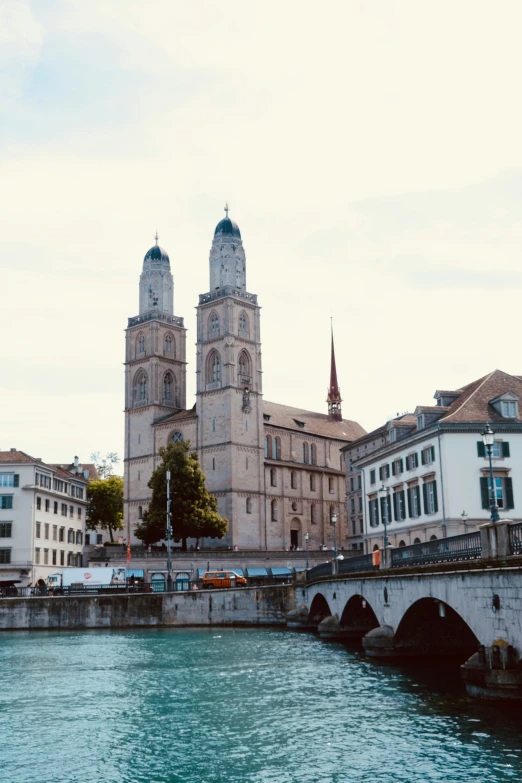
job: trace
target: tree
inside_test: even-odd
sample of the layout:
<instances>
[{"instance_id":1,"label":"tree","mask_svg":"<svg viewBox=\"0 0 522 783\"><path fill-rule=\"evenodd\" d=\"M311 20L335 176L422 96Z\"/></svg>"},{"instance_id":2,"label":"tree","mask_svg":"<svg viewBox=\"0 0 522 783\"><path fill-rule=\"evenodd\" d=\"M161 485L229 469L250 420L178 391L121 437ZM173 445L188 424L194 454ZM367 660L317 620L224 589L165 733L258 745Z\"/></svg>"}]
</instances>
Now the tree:
<instances>
[{"instance_id":1,"label":"tree","mask_svg":"<svg viewBox=\"0 0 522 783\"><path fill-rule=\"evenodd\" d=\"M110 476L108 477L90 481L87 487L87 494L88 504L86 528L90 530L100 529L108 532L112 543L113 539L113 531L123 530L123 491L124 485L123 478L118 476Z\"/></svg>"},{"instance_id":2,"label":"tree","mask_svg":"<svg viewBox=\"0 0 522 783\"><path fill-rule=\"evenodd\" d=\"M110 476L114 475L114 467L120 460L118 454L113 452L109 452L104 456L98 451L91 453L90 458L94 463L99 476L102 478L106 478Z\"/></svg>"},{"instance_id":3,"label":"tree","mask_svg":"<svg viewBox=\"0 0 522 783\"><path fill-rule=\"evenodd\" d=\"M135 534L146 546L166 538L166 523L167 501L166 471L170 469L171 521L174 541L182 541L182 548L185 552L187 538L223 538L228 528L228 522L217 513L217 503L215 498L205 487L205 476L202 472L196 452L190 452L190 442L170 443L158 451L163 460L153 473L147 485L152 489L152 498L148 509L144 512L143 521L136 529Z\"/></svg>"}]
</instances>

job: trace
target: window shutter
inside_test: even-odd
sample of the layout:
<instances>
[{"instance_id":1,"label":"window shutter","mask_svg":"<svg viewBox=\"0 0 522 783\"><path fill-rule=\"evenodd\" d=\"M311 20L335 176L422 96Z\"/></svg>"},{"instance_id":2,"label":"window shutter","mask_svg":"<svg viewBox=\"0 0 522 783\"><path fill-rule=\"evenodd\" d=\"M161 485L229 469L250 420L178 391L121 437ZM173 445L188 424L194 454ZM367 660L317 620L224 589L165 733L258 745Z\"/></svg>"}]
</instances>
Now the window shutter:
<instances>
[{"instance_id":1,"label":"window shutter","mask_svg":"<svg viewBox=\"0 0 522 783\"><path fill-rule=\"evenodd\" d=\"M412 517L412 496L411 494L413 490L412 488L408 488L407 492L408 504L408 515L411 519Z\"/></svg>"},{"instance_id":2,"label":"window shutter","mask_svg":"<svg viewBox=\"0 0 522 783\"><path fill-rule=\"evenodd\" d=\"M488 486L489 482L487 477L481 477L480 480L482 508L487 510L490 506L489 495L489 488Z\"/></svg>"},{"instance_id":3,"label":"window shutter","mask_svg":"<svg viewBox=\"0 0 522 783\"><path fill-rule=\"evenodd\" d=\"M417 468L419 463L418 462L418 453L415 453L414 456L414 467Z\"/></svg>"},{"instance_id":4,"label":"window shutter","mask_svg":"<svg viewBox=\"0 0 522 783\"><path fill-rule=\"evenodd\" d=\"M380 504L381 520L384 521L385 515L385 508L384 504L385 502L385 498L380 498Z\"/></svg>"},{"instance_id":5,"label":"window shutter","mask_svg":"<svg viewBox=\"0 0 522 783\"><path fill-rule=\"evenodd\" d=\"M383 479L382 468L382 465L379 469L379 478L382 482Z\"/></svg>"},{"instance_id":6,"label":"window shutter","mask_svg":"<svg viewBox=\"0 0 522 783\"><path fill-rule=\"evenodd\" d=\"M477 453L478 457L485 457L485 447L483 441L477 441Z\"/></svg>"},{"instance_id":7,"label":"window shutter","mask_svg":"<svg viewBox=\"0 0 522 783\"><path fill-rule=\"evenodd\" d=\"M402 514L403 514L402 518L405 519L406 515L405 496L405 491L401 489L400 493L402 504Z\"/></svg>"},{"instance_id":8,"label":"window shutter","mask_svg":"<svg viewBox=\"0 0 522 783\"><path fill-rule=\"evenodd\" d=\"M424 513L427 514L428 513L427 498L427 488L425 482L423 485L423 495L424 509Z\"/></svg>"},{"instance_id":9,"label":"window shutter","mask_svg":"<svg viewBox=\"0 0 522 783\"><path fill-rule=\"evenodd\" d=\"M370 473L370 483L373 484L375 483L375 470L371 470Z\"/></svg>"},{"instance_id":10,"label":"window shutter","mask_svg":"<svg viewBox=\"0 0 522 783\"><path fill-rule=\"evenodd\" d=\"M425 465L425 453L423 449L421 452L421 461L422 465Z\"/></svg>"},{"instance_id":11,"label":"window shutter","mask_svg":"<svg viewBox=\"0 0 522 783\"><path fill-rule=\"evenodd\" d=\"M505 477L506 501L506 509L514 509L514 501L512 481L512 477Z\"/></svg>"},{"instance_id":12,"label":"window shutter","mask_svg":"<svg viewBox=\"0 0 522 783\"><path fill-rule=\"evenodd\" d=\"M394 493L393 498L393 517L396 522L398 519L397 497L397 493Z\"/></svg>"},{"instance_id":13,"label":"window shutter","mask_svg":"<svg viewBox=\"0 0 522 783\"><path fill-rule=\"evenodd\" d=\"M503 441L502 444L502 457L510 457L510 449L509 442Z\"/></svg>"},{"instance_id":14,"label":"window shutter","mask_svg":"<svg viewBox=\"0 0 522 783\"><path fill-rule=\"evenodd\" d=\"M396 463L394 462L392 462L392 475L395 476L396 474Z\"/></svg>"},{"instance_id":15,"label":"window shutter","mask_svg":"<svg viewBox=\"0 0 522 783\"><path fill-rule=\"evenodd\" d=\"M402 457L399 462L400 471L401 475L404 471L404 463Z\"/></svg>"},{"instance_id":16,"label":"window shutter","mask_svg":"<svg viewBox=\"0 0 522 783\"><path fill-rule=\"evenodd\" d=\"M379 516L379 507L378 500L376 499L373 501L375 505L375 514L376 526L377 524L378 526L380 517Z\"/></svg>"},{"instance_id":17,"label":"window shutter","mask_svg":"<svg viewBox=\"0 0 522 783\"><path fill-rule=\"evenodd\" d=\"M388 508L387 515L387 520L389 524L392 520L393 518L392 515L392 501L390 496L388 496L387 499Z\"/></svg>"},{"instance_id":18,"label":"window shutter","mask_svg":"<svg viewBox=\"0 0 522 783\"><path fill-rule=\"evenodd\" d=\"M431 454L431 461L434 462L435 460L435 450L434 446L431 446L430 452Z\"/></svg>"},{"instance_id":19,"label":"window shutter","mask_svg":"<svg viewBox=\"0 0 522 783\"><path fill-rule=\"evenodd\" d=\"M437 489L437 482L433 480L433 488L434 508L434 513L438 512L438 508Z\"/></svg>"},{"instance_id":20,"label":"window shutter","mask_svg":"<svg viewBox=\"0 0 522 783\"><path fill-rule=\"evenodd\" d=\"M19 487L19 474L14 474L14 481L13 486L15 487Z\"/></svg>"}]
</instances>

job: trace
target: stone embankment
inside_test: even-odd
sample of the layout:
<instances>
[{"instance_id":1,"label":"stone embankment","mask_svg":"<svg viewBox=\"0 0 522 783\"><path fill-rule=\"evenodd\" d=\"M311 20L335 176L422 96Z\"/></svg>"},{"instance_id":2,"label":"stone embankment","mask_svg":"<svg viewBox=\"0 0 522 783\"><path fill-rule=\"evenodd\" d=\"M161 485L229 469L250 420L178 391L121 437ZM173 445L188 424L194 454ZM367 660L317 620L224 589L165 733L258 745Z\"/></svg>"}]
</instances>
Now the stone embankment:
<instances>
[{"instance_id":1,"label":"stone embankment","mask_svg":"<svg viewBox=\"0 0 522 783\"><path fill-rule=\"evenodd\" d=\"M155 593L112 595L90 595L22 598L8 598L0 600L0 630L68 630L136 627L244 626L285 625L285 613L295 607L295 591L291 585L266 587L167 593Z\"/></svg>"}]
</instances>

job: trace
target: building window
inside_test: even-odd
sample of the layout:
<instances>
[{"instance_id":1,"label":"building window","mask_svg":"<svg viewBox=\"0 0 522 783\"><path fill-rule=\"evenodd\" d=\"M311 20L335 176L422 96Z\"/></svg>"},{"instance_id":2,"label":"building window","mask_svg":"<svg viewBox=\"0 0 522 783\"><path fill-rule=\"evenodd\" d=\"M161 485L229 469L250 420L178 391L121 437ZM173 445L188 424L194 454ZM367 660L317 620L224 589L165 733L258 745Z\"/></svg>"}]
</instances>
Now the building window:
<instances>
[{"instance_id":1,"label":"building window","mask_svg":"<svg viewBox=\"0 0 522 783\"><path fill-rule=\"evenodd\" d=\"M510 457L510 447L509 442L505 441L496 441L492 444L491 451L491 456L496 459ZM483 441L477 441L477 452L479 457L485 458L487 455L485 446Z\"/></svg>"},{"instance_id":2,"label":"building window","mask_svg":"<svg viewBox=\"0 0 522 783\"><path fill-rule=\"evenodd\" d=\"M249 323L248 317L243 310L239 315L239 335L247 338L250 336Z\"/></svg>"},{"instance_id":3,"label":"building window","mask_svg":"<svg viewBox=\"0 0 522 783\"><path fill-rule=\"evenodd\" d=\"M173 386L173 377L171 373L167 372L164 377L163 382L163 398L167 401L171 401L173 396L172 394Z\"/></svg>"},{"instance_id":4,"label":"building window","mask_svg":"<svg viewBox=\"0 0 522 783\"><path fill-rule=\"evenodd\" d=\"M49 499L45 499L45 512L49 512L50 508L50 501Z\"/></svg>"},{"instance_id":5,"label":"building window","mask_svg":"<svg viewBox=\"0 0 522 783\"><path fill-rule=\"evenodd\" d=\"M328 481L329 493L332 494L334 494L334 478L329 476Z\"/></svg>"},{"instance_id":6,"label":"building window","mask_svg":"<svg viewBox=\"0 0 522 783\"><path fill-rule=\"evenodd\" d=\"M214 349L209 356L207 367L207 383L216 383L221 381L221 366L219 354Z\"/></svg>"},{"instance_id":7,"label":"building window","mask_svg":"<svg viewBox=\"0 0 522 783\"><path fill-rule=\"evenodd\" d=\"M57 565L57 550L52 549L52 565Z\"/></svg>"},{"instance_id":8,"label":"building window","mask_svg":"<svg viewBox=\"0 0 522 783\"><path fill-rule=\"evenodd\" d=\"M37 510L41 510L41 497L37 497L36 500L36 508Z\"/></svg>"},{"instance_id":9,"label":"building window","mask_svg":"<svg viewBox=\"0 0 522 783\"><path fill-rule=\"evenodd\" d=\"M140 521L143 517L143 510L141 505L139 506L138 507L138 519L140 519Z\"/></svg>"},{"instance_id":10,"label":"building window","mask_svg":"<svg viewBox=\"0 0 522 783\"><path fill-rule=\"evenodd\" d=\"M140 353L144 353L145 351L145 339L144 335L140 334L137 339L137 352Z\"/></svg>"},{"instance_id":11,"label":"building window","mask_svg":"<svg viewBox=\"0 0 522 783\"><path fill-rule=\"evenodd\" d=\"M355 512L355 500L353 497L351 500L351 513L354 514Z\"/></svg>"},{"instance_id":12,"label":"building window","mask_svg":"<svg viewBox=\"0 0 522 783\"><path fill-rule=\"evenodd\" d=\"M58 502L54 501L53 506L53 513L56 514L58 513Z\"/></svg>"},{"instance_id":13,"label":"building window","mask_svg":"<svg viewBox=\"0 0 522 783\"><path fill-rule=\"evenodd\" d=\"M277 521L277 504L275 500L271 500L271 521Z\"/></svg>"},{"instance_id":14,"label":"building window","mask_svg":"<svg viewBox=\"0 0 522 783\"><path fill-rule=\"evenodd\" d=\"M377 527L379 524L379 516L378 499L377 498L369 500L369 507L370 527Z\"/></svg>"},{"instance_id":15,"label":"building window","mask_svg":"<svg viewBox=\"0 0 522 783\"><path fill-rule=\"evenodd\" d=\"M83 508L79 507L77 509L77 518L80 519L82 518L82 509Z\"/></svg>"},{"instance_id":16,"label":"building window","mask_svg":"<svg viewBox=\"0 0 522 783\"><path fill-rule=\"evenodd\" d=\"M49 549L44 549L44 565L48 565L49 563Z\"/></svg>"},{"instance_id":17,"label":"building window","mask_svg":"<svg viewBox=\"0 0 522 783\"><path fill-rule=\"evenodd\" d=\"M3 522L1 523L0 524L0 538L11 538L12 536L12 523L10 522Z\"/></svg>"},{"instance_id":18,"label":"building window","mask_svg":"<svg viewBox=\"0 0 522 783\"><path fill-rule=\"evenodd\" d=\"M315 465L317 464L316 449L316 448L315 444L311 444L310 447L310 464Z\"/></svg>"},{"instance_id":19,"label":"building window","mask_svg":"<svg viewBox=\"0 0 522 783\"><path fill-rule=\"evenodd\" d=\"M164 344L164 352L169 354L172 353L172 338L170 334L165 335Z\"/></svg>"},{"instance_id":20,"label":"building window","mask_svg":"<svg viewBox=\"0 0 522 783\"><path fill-rule=\"evenodd\" d=\"M354 479L352 476L350 479L350 491L353 492L354 490Z\"/></svg>"},{"instance_id":21,"label":"building window","mask_svg":"<svg viewBox=\"0 0 522 783\"><path fill-rule=\"evenodd\" d=\"M215 458L212 458L212 469L215 470Z\"/></svg>"},{"instance_id":22,"label":"building window","mask_svg":"<svg viewBox=\"0 0 522 783\"><path fill-rule=\"evenodd\" d=\"M362 511L362 498L360 495L358 498L358 510L360 514Z\"/></svg>"},{"instance_id":23,"label":"building window","mask_svg":"<svg viewBox=\"0 0 522 783\"><path fill-rule=\"evenodd\" d=\"M175 432L171 437L171 441L175 443L184 441L183 440L183 436L181 432Z\"/></svg>"},{"instance_id":24,"label":"building window","mask_svg":"<svg viewBox=\"0 0 522 783\"><path fill-rule=\"evenodd\" d=\"M302 456L303 462L304 464L308 464L309 460L309 448L308 443L303 443L302 450Z\"/></svg>"},{"instance_id":25,"label":"building window","mask_svg":"<svg viewBox=\"0 0 522 783\"><path fill-rule=\"evenodd\" d=\"M143 370L142 370L137 373L135 380L134 389L134 397L135 401L139 403L143 403L147 401L147 377Z\"/></svg>"},{"instance_id":26,"label":"building window","mask_svg":"<svg viewBox=\"0 0 522 783\"><path fill-rule=\"evenodd\" d=\"M375 469L371 469L373 470L370 470L370 484L375 484L376 473Z\"/></svg>"},{"instance_id":27,"label":"building window","mask_svg":"<svg viewBox=\"0 0 522 783\"><path fill-rule=\"evenodd\" d=\"M103 538L102 534L98 533L97 535L96 533L96 543L97 545L101 545L103 542Z\"/></svg>"},{"instance_id":28,"label":"building window","mask_svg":"<svg viewBox=\"0 0 522 783\"><path fill-rule=\"evenodd\" d=\"M404 466L403 459L401 458L393 461L392 466L392 475L395 476L400 475L402 474L404 470Z\"/></svg>"},{"instance_id":29,"label":"building window","mask_svg":"<svg viewBox=\"0 0 522 783\"><path fill-rule=\"evenodd\" d=\"M494 477L495 498L498 509L514 509L514 503L512 477ZM490 509L490 482L489 477L482 477L480 480L481 486L482 508L486 509Z\"/></svg>"},{"instance_id":30,"label":"building window","mask_svg":"<svg viewBox=\"0 0 522 783\"><path fill-rule=\"evenodd\" d=\"M273 441L273 458L277 460L281 459L281 446L280 439L279 437L275 437Z\"/></svg>"},{"instance_id":31,"label":"building window","mask_svg":"<svg viewBox=\"0 0 522 783\"><path fill-rule=\"evenodd\" d=\"M214 338L218 336L220 331L219 326L219 318L216 312L214 310L209 317L208 326L208 338Z\"/></svg>"},{"instance_id":32,"label":"building window","mask_svg":"<svg viewBox=\"0 0 522 783\"><path fill-rule=\"evenodd\" d=\"M65 565L65 552L62 550L60 550L60 565L63 566Z\"/></svg>"},{"instance_id":33,"label":"building window","mask_svg":"<svg viewBox=\"0 0 522 783\"><path fill-rule=\"evenodd\" d=\"M252 512L252 503L251 498L246 498L246 512L247 514L251 514Z\"/></svg>"},{"instance_id":34,"label":"building window","mask_svg":"<svg viewBox=\"0 0 522 783\"><path fill-rule=\"evenodd\" d=\"M408 509L410 518L414 518L419 517L421 513L420 502L420 486L416 486L408 488Z\"/></svg>"},{"instance_id":35,"label":"building window","mask_svg":"<svg viewBox=\"0 0 522 783\"><path fill-rule=\"evenodd\" d=\"M357 486L358 490L361 490L362 488L362 478L360 473L357 478Z\"/></svg>"},{"instance_id":36,"label":"building window","mask_svg":"<svg viewBox=\"0 0 522 783\"><path fill-rule=\"evenodd\" d=\"M435 450L434 446L428 446L422 450L421 455L421 459L422 465L431 465L435 460Z\"/></svg>"},{"instance_id":37,"label":"building window","mask_svg":"<svg viewBox=\"0 0 522 783\"><path fill-rule=\"evenodd\" d=\"M36 538L40 538L41 536L41 523L37 521L36 524L36 530L35 534Z\"/></svg>"},{"instance_id":38,"label":"building window","mask_svg":"<svg viewBox=\"0 0 522 783\"><path fill-rule=\"evenodd\" d=\"M13 496L11 495L0 495L0 509L3 509L8 510L13 508Z\"/></svg>"},{"instance_id":39,"label":"building window","mask_svg":"<svg viewBox=\"0 0 522 783\"><path fill-rule=\"evenodd\" d=\"M53 527L52 534L53 532L52 539L53 541L57 541L58 539L58 529L57 525L53 525Z\"/></svg>"},{"instance_id":40,"label":"building window","mask_svg":"<svg viewBox=\"0 0 522 783\"><path fill-rule=\"evenodd\" d=\"M11 563L11 549L9 548L0 548L0 563L3 564L7 564Z\"/></svg>"},{"instance_id":41,"label":"building window","mask_svg":"<svg viewBox=\"0 0 522 783\"><path fill-rule=\"evenodd\" d=\"M239 374L240 378L243 382L250 381L251 371L251 365L249 356L247 352L243 350L239 355L238 360L238 366Z\"/></svg>"},{"instance_id":42,"label":"building window","mask_svg":"<svg viewBox=\"0 0 522 783\"><path fill-rule=\"evenodd\" d=\"M310 474L310 489L311 491L315 491L316 489L316 478L314 473Z\"/></svg>"},{"instance_id":43,"label":"building window","mask_svg":"<svg viewBox=\"0 0 522 783\"><path fill-rule=\"evenodd\" d=\"M296 472L295 471L291 471L290 477L291 481L291 487L292 489L296 489L297 487Z\"/></svg>"},{"instance_id":44,"label":"building window","mask_svg":"<svg viewBox=\"0 0 522 783\"><path fill-rule=\"evenodd\" d=\"M315 505L312 504L311 507L310 512L311 510L311 524L316 524L316 510Z\"/></svg>"},{"instance_id":45,"label":"building window","mask_svg":"<svg viewBox=\"0 0 522 783\"><path fill-rule=\"evenodd\" d=\"M418 466L418 455L416 452L411 454L406 457L406 464L407 470L413 470L417 468Z\"/></svg>"},{"instance_id":46,"label":"building window","mask_svg":"<svg viewBox=\"0 0 522 783\"><path fill-rule=\"evenodd\" d=\"M74 517L74 508L73 506L69 506L69 517L72 518Z\"/></svg>"},{"instance_id":47,"label":"building window","mask_svg":"<svg viewBox=\"0 0 522 783\"><path fill-rule=\"evenodd\" d=\"M40 564L40 548L35 548L35 564Z\"/></svg>"},{"instance_id":48,"label":"building window","mask_svg":"<svg viewBox=\"0 0 522 783\"><path fill-rule=\"evenodd\" d=\"M68 531L68 543L70 543L74 544L74 530L70 529Z\"/></svg>"},{"instance_id":49,"label":"building window","mask_svg":"<svg viewBox=\"0 0 522 783\"><path fill-rule=\"evenodd\" d=\"M518 403L515 401L510 401L502 400L500 404L501 413L502 417L507 418L518 418Z\"/></svg>"},{"instance_id":50,"label":"building window","mask_svg":"<svg viewBox=\"0 0 522 783\"><path fill-rule=\"evenodd\" d=\"M59 532L59 540L60 542L64 542L65 540L65 529L64 527L60 527Z\"/></svg>"},{"instance_id":51,"label":"building window","mask_svg":"<svg viewBox=\"0 0 522 783\"><path fill-rule=\"evenodd\" d=\"M273 469L271 469L270 472L270 485L273 487L277 486L276 477L276 471Z\"/></svg>"},{"instance_id":52,"label":"building window","mask_svg":"<svg viewBox=\"0 0 522 783\"><path fill-rule=\"evenodd\" d=\"M0 473L0 487L19 487L19 475L11 473Z\"/></svg>"},{"instance_id":53,"label":"building window","mask_svg":"<svg viewBox=\"0 0 522 783\"><path fill-rule=\"evenodd\" d=\"M73 554L72 552L68 552L67 557L67 566L72 566L73 564Z\"/></svg>"},{"instance_id":54,"label":"building window","mask_svg":"<svg viewBox=\"0 0 522 783\"><path fill-rule=\"evenodd\" d=\"M437 490L436 481L431 481L423 484L424 504L424 508L425 514L432 514L438 512Z\"/></svg>"},{"instance_id":55,"label":"building window","mask_svg":"<svg viewBox=\"0 0 522 783\"><path fill-rule=\"evenodd\" d=\"M61 504L61 515L66 517L67 515L67 504Z\"/></svg>"},{"instance_id":56,"label":"building window","mask_svg":"<svg viewBox=\"0 0 522 783\"><path fill-rule=\"evenodd\" d=\"M76 531L76 545L81 545L82 543L82 532L80 531Z\"/></svg>"},{"instance_id":57,"label":"building window","mask_svg":"<svg viewBox=\"0 0 522 783\"><path fill-rule=\"evenodd\" d=\"M44 523L44 538L48 540L49 538L49 532L50 528L49 523Z\"/></svg>"},{"instance_id":58,"label":"building window","mask_svg":"<svg viewBox=\"0 0 522 783\"><path fill-rule=\"evenodd\" d=\"M395 492L393 496L394 515L396 521L402 521L406 518L405 503L405 494L403 490L398 490L400 491Z\"/></svg>"},{"instance_id":59,"label":"building window","mask_svg":"<svg viewBox=\"0 0 522 783\"><path fill-rule=\"evenodd\" d=\"M87 533L85 535L85 545L89 546L90 544L90 535L91 534Z\"/></svg>"},{"instance_id":60,"label":"building window","mask_svg":"<svg viewBox=\"0 0 522 783\"><path fill-rule=\"evenodd\" d=\"M270 436L265 436L265 458L268 459L271 457L271 446L272 440Z\"/></svg>"}]
</instances>

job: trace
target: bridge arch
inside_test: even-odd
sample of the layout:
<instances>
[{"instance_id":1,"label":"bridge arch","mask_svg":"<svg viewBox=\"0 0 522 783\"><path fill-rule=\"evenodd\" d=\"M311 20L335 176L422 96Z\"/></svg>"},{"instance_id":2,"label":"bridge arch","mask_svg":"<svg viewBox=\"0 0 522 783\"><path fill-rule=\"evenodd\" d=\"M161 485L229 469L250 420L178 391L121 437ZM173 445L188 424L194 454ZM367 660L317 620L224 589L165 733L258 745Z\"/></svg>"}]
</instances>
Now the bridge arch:
<instances>
[{"instance_id":1,"label":"bridge arch","mask_svg":"<svg viewBox=\"0 0 522 783\"><path fill-rule=\"evenodd\" d=\"M349 631L354 639L361 638L372 629L379 626L379 622L373 609L367 600L361 594L355 594L350 597L345 606L340 619L340 626L342 630Z\"/></svg>"},{"instance_id":2,"label":"bridge arch","mask_svg":"<svg viewBox=\"0 0 522 783\"><path fill-rule=\"evenodd\" d=\"M324 619L332 615L332 612L326 599L321 593L317 593L314 597L310 606L309 615L311 622L319 624Z\"/></svg>"},{"instance_id":3,"label":"bridge arch","mask_svg":"<svg viewBox=\"0 0 522 783\"><path fill-rule=\"evenodd\" d=\"M454 656L465 660L477 650L479 640L471 628L461 615L445 602L431 596L421 598L413 603L404 614L397 628L394 638L394 645L397 652L421 654L439 656Z\"/></svg>"}]
</instances>

